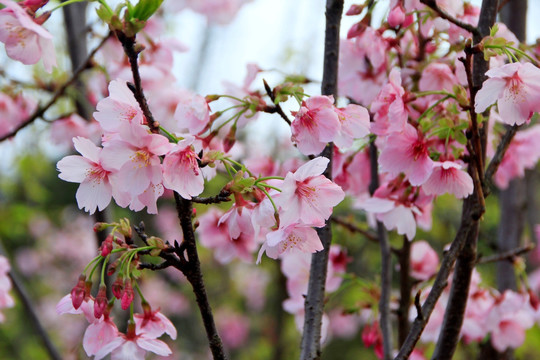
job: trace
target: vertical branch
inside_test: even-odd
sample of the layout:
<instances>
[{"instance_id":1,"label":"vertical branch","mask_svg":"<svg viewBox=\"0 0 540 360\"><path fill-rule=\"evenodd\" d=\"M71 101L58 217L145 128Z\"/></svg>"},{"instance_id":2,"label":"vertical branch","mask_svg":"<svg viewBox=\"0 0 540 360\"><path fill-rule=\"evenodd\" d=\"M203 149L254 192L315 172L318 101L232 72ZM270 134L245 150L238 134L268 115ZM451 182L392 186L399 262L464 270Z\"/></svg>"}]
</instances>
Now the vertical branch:
<instances>
[{"instance_id":1,"label":"vertical branch","mask_svg":"<svg viewBox=\"0 0 540 360\"><path fill-rule=\"evenodd\" d=\"M183 272L186 277L192 286L203 322L209 343L210 349L214 359L226 359L221 339L217 331L212 311L205 288L203 277L200 265L192 221L192 202L182 198L174 191L174 196L178 215L184 238L182 245L183 245L188 258L187 262L183 268Z\"/></svg>"},{"instance_id":2,"label":"vertical branch","mask_svg":"<svg viewBox=\"0 0 540 360\"><path fill-rule=\"evenodd\" d=\"M467 302L471 278L476 260L477 239L479 228L479 217L471 219L471 231L468 232L463 249L459 254L454 273L452 285L440 335L432 358L437 360L452 359L458 342ZM471 124L469 128L470 138L468 142L468 149L474 149L476 155L471 157L468 171L474 180L475 186L474 193L464 201L464 209L474 209L481 215L484 211L484 197L481 184L484 179L484 169L487 133L487 123L482 128L478 127L475 111L470 110ZM485 79L485 74L489 67L482 54L474 54L472 58L472 70L468 68L469 75L470 99L471 109L474 109L475 96ZM498 0L483 0L478 26L479 33L475 33L473 37L473 43L477 44L488 34L496 19L498 7ZM471 54L466 54L469 59Z\"/></svg>"},{"instance_id":3,"label":"vertical branch","mask_svg":"<svg viewBox=\"0 0 540 360\"><path fill-rule=\"evenodd\" d=\"M391 359L392 353L392 329L390 315L391 315L390 306L391 284L392 279L391 256L391 249L386 228L380 221L377 221L377 236L380 248L381 258L381 294L379 302L380 322L381 331L383 342L383 360ZM370 165L371 179L369 189L371 196L379 186L377 147L374 142L371 142L369 154L370 156Z\"/></svg>"},{"instance_id":4,"label":"vertical branch","mask_svg":"<svg viewBox=\"0 0 540 360\"><path fill-rule=\"evenodd\" d=\"M403 245L399 252L399 259L400 269L399 273L400 281L400 300L397 314L398 322L398 337L400 347L404 343L410 327L408 318L410 305L411 305L411 298L412 284L410 276L410 262L411 242L403 235Z\"/></svg>"},{"instance_id":5,"label":"vertical branch","mask_svg":"<svg viewBox=\"0 0 540 360\"><path fill-rule=\"evenodd\" d=\"M178 216L182 230L184 239L181 245L175 248L179 261L175 267L182 271L190 283L192 287L200 313L202 318L210 348L214 359L219 360L225 360L226 358L222 342L216 328L212 310L209 303L201 270L192 220L193 209L191 200L183 199L178 193L174 192L174 197ZM159 132L159 125L154 119L146 102L145 96L143 92L137 59L138 59L138 53L135 47L135 38L128 37L121 32L117 31L116 34L123 47L126 54L130 62L134 80L134 95L143 112L151 130L155 132ZM187 256L187 261L184 257L184 251Z\"/></svg>"},{"instance_id":6,"label":"vertical branch","mask_svg":"<svg viewBox=\"0 0 540 360\"><path fill-rule=\"evenodd\" d=\"M325 286L330 245L332 236L331 229L331 222L329 218L324 227L317 230L319 236L323 245L324 249L317 253L313 254L311 264L308 291L305 302L305 312L303 334L301 345L301 359L320 359L321 349L320 345ZM327 0L326 9L326 21L323 78L321 89L322 95L332 95L337 96L337 85L339 50L339 33L344 0ZM331 160L324 174L327 178L331 179L333 144L328 144L321 155Z\"/></svg>"}]
</instances>

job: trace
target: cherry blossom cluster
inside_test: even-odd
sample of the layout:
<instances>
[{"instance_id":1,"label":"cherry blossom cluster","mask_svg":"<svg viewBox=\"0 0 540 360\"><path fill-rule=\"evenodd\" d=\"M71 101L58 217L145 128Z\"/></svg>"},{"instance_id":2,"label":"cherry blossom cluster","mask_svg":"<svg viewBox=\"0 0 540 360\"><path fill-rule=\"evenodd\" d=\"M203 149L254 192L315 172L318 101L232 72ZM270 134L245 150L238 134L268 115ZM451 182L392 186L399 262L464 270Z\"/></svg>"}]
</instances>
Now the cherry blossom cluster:
<instances>
[{"instance_id":1,"label":"cherry blossom cluster","mask_svg":"<svg viewBox=\"0 0 540 360\"><path fill-rule=\"evenodd\" d=\"M147 240L147 246L141 247L136 247L132 245L130 224L125 219L111 224L99 223L94 227L96 231L111 228L110 233L99 249L99 255L88 264L70 293L61 299L56 308L58 314L84 314L89 324L84 334L83 341L83 347L88 356L93 356L97 360L101 359L110 354L115 358L144 359L147 351L163 356L171 355L171 351L166 343L157 339L166 333L174 340L177 336L177 332L173 324L157 309L153 310L142 294L137 281L140 276L138 266L142 254L158 255L166 246L161 239L152 237ZM126 333L120 332L113 320L111 312L117 299L123 311L131 308ZM99 289L94 297L92 293L92 277L101 264L101 273ZM114 298L108 299L104 275L111 276L117 273L116 278L110 287ZM141 302L142 314L133 313L133 304L136 291L139 295Z\"/></svg>"},{"instance_id":2,"label":"cherry blossom cluster","mask_svg":"<svg viewBox=\"0 0 540 360\"><path fill-rule=\"evenodd\" d=\"M417 1L393 1L387 21L379 28L369 27L365 21L370 15L362 5L353 5L346 15L365 17L352 26L341 46L339 88L342 94L369 108L372 119L369 131L377 136L375 143L379 151L379 170L381 174L381 185L370 198L366 184L355 187L356 207L373 215L389 229L413 239L417 228L429 229L431 225L431 210L434 197L447 193L463 199L474 192L473 178L465 171L470 151L466 147L466 136L469 120L466 113L468 84L465 68L459 58L465 56L463 51L467 32L453 24L434 16L429 8ZM482 113L495 103L490 116L501 124L520 125L529 123L533 114L539 110L538 92L540 69L528 61L532 55L517 48L518 39L502 24L498 24L477 48L491 59L492 67L486 74L488 78L474 100L474 112ZM504 156L503 165L494 177L498 186L505 187L512 178L521 176L540 159L534 146L528 144L536 125L518 135ZM457 19L474 26L478 22L479 9L471 4L455 1L437 2L441 9ZM453 49L434 61L427 56L437 50L437 42L449 42ZM347 174L347 168L358 155L345 152L347 161L342 169L335 167L336 181L341 181L340 176ZM500 125L490 128L490 137L498 142ZM418 41L422 38L427 39L424 43Z\"/></svg>"},{"instance_id":3,"label":"cherry blossom cluster","mask_svg":"<svg viewBox=\"0 0 540 360\"><path fill-rule=\"evenodd\" d=\"M6 257L0 255L0 309L9 308L14 307L14 301L9 293L11 289L12 285L9 276L10 266L8 261ZM0 311L0 323L5 322L5 317Z\"/></svg>"}]
</instances>

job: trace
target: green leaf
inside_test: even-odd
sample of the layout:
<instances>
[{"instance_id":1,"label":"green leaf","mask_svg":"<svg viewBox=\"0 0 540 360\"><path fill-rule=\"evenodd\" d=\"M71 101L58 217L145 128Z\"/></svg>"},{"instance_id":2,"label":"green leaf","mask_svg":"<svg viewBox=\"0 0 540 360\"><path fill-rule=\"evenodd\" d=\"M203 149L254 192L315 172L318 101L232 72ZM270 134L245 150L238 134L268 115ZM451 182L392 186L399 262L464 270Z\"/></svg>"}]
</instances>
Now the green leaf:
<instances>
[{"instance_id":1,"label":"green leaf","mask_svg":"<svg viewBox=\"0 0 540 360\"><path fill-rule=\"evenodd\" d=\"M134 8L132 12L130 8L131 17L139 20L144 21L148 20L159 8L164 0L140 0Z\"/></svg>"}]
</instances>

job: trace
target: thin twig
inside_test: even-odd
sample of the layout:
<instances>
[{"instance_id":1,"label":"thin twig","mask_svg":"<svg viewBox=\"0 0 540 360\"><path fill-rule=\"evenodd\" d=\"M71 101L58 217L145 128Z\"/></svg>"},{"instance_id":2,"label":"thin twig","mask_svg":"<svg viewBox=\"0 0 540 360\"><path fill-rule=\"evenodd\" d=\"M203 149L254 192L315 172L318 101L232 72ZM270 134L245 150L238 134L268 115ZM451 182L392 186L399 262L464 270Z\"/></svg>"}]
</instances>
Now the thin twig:
<instances>
[{"instance_id":1,"label":"thin twig","mask_svg":"<svg viewBox=\"0 0 540 360\"><path fill-rule=\"evenodd\" d=\"M218 194L218 195L210 197L198 197L196 196L191 199L193 203L208 204L216 204L224 202L228 202L231 201L230 197L230 193L227 191L223 191Z\"/></svg>"},{"instance_id":2,"label":"thin twig","mask_svg":"<svg viewBox=\"0 0 540 360\"><path fill-rule=\"evenodd\" d=\"M154 118L148 106L148 104L142 88L142 82L139 70L138 59L139 51L135 48L136 42L135 37L129 37L120 31L116 31L115 34L122 45L125 53L128 58L130 64L134 82L134 94L135 98L139 104L149 127L152 133L159 133L159 123Z\"/></svg>"},{"instance_id":3,"label":"thin twig","mask_svg":"<svg viewBox=\"0 0 540 360\"><path fill-rule=\"evenodd\" d=\"M484 192L486 195L489 194L493 185L493 177L502 161L507 150L512 140L520 126L516 125L511 126L506 126L506 131L497 147L496 151L489 164L485 172L484 187L485 185Z\"/></svg>"},{"instance_id":4,"label":"thin twig","mask_svg":"<svg viewBox=\"0 0 540 360\"><path fill-rule=\"evenodd\" d=\"M278 113L282 118L289 126L291 125L291 121L284 112L279 103L275 104L275 96L272 90L268 84L265 79L263 79L264 87L267 94L270 98L274 104L274 106L269 109L274 109L273 111Z\"/></svg>"},{"instance_id":5,"label":"thin twig","mask_svg":"<svg viewBox=\"0 0 540 360\"><path fill-rule=\"evenodd\" d=\"M434 10L441 18L445 19L459 27L469 32L474 35L481 35L478 29L470 24L461 21L455 18L446 12L437 5L436 0L421 0L419 1Z\"/></svg>"},{"instance_id":6,"label":"thin twig","mask_svg":"<svg viewBox=\"0 0 540 360\"><path fill-rule=\"evenodd\" d=\"M110 36L110 32L107 36L102 39L100 43L96 46L88 56L86 60L73 74L70 79L59 88L53 95L53 96L45 105L38 107L34 113L10 132L0 137L0 142L12 137L18 133L22 129L34 122L37 118L42 118L44 114L51 106L55 104L58 99L63 96L68 87L75 83L82 72L93 67L93 58L99 49L103 46Z\"/></svg>"},{"instance_id":7,"label":"thin twig","mask_svg":"<svg viewBox=\"0 0 540 360\"><path fill-rule=\"evenodd\" d=\"M372 242L377 242L377 244L379 240L378 240L377 236L370 231L362 229L356 225L340 217L335 217L335 216L331 218L332 222L333 222L340 225L351 232L356 233L358 233L362 235Z\"/></svg>"},{"instance_id":8,"label":"thin twig","mask_svg":"<svg viewBox=\"0 0 540 360\"><path fill-rule=\"evenodd\" d=\"M534 249L535 245L531 243L514 249L497 254L492 255L488 256L479 256L476 261L477 264L483 264L495 262L508 260L509 261L513 261L517 257L530 251Z\"/></svg>"}]
</instances>

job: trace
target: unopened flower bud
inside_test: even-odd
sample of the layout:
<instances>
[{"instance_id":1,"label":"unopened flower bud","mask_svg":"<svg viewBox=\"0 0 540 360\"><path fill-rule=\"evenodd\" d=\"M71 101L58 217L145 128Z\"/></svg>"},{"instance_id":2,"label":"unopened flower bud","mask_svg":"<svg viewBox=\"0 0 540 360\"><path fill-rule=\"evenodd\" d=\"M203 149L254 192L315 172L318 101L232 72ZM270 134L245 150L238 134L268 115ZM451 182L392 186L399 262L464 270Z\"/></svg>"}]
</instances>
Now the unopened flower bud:
<instances>
[{"instance_id":1,"label":"unopened flower bud","mask_svg":"<svg viewBox=\"0 0 540 360\"><path fill-rule=\"evenodd\" d=\"M112 292L115 297L115 298L120 299L122 296L124 286L124 282L122 278L118 277L117 278L111 287Z\"/></svg>"},{"instance_id":2,"label":"unopened flower bud","mask_svg":"<svg viewBox=\"0 0 540 360\"><path fill-rule=\"evenodd\" d=\"M101 248L101 256L105 257L109 255L111 252L113 248L113 238L112 234L109 234L106 239L105 239L101 245L100 250Z\"/></svg>"},{"instance_id":3,"label":"unopened flower bud","mask_svg":"<svg viewBox=\"0 0 540 360\"><path fill-rule=\"evenodd\" d=\"M124 283L124 287L121 298L121 307L123 310L127 310L132 302L134 298L134 292L131 284L131 280L130 279L126 279Z\"/></svg>"},{"instance_id":4,"label":"unopened flower bud","mask_svg":"<svg viewBox=\"0 0 540 360\"><path fill-rule=\"evenodd\" d=\"M389 13L387 21L390 27L395 28L403 24L403 23L405 19L405 12L401 5L402 4L399 4L393 8Z\"/></svg>"},{"instance_id":5,"label":"unopened flower bud","mask_svg":"<svg viewBox=\"0 0 540 360\"><path fill-rule=\"evenodd\" d=\"M97 295L96 296L94 304L94 317L97 319L101 318L101 317L104 313L107 307L108 303L108 301L106 291L107 290L106 285L100 285L100 287Z\"/></svg>"},{"instance_id":6,"label":"unopened flower bud","mask_svg":"<svg viewBox=\"0 0 540 360\"><path fill-rule=\"evenodd\" d=\"M81 306L86 296L86 284L85 286L86 277L83 273L79 277L78 281L74 288L71 290L71 294L72 302L74 308L77 309Z\"/></svg>"},{"instance_id":7,"label":"unopened flower bud","mask_svg":"<svg viewBox=\"0 0 540 360\"><path fill-rule=\"evenodd\" d=\"M110 224L103 222L96 222L93 228L94 232L97 232L105 230L106 228L110 226Z\"/></svg>"}]
</instances>

